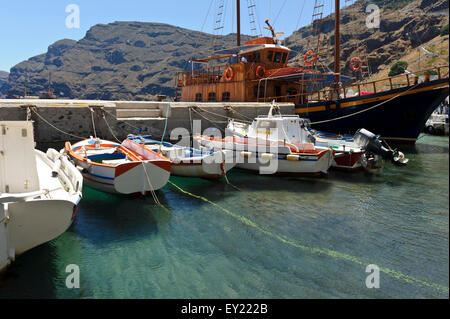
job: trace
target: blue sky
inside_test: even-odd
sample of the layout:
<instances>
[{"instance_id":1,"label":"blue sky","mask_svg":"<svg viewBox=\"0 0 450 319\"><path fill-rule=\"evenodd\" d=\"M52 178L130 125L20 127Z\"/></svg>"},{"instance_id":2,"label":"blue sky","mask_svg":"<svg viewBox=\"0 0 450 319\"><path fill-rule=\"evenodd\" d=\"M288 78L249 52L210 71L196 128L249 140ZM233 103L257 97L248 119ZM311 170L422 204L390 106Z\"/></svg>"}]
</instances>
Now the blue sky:
<instances>
[{"instance_id":1,"label":"blue sky","mask_svg":"<svg viewBox=\"0 0 450 319\"><path fill-rule=\"evenodd\" d=\"M46 52L48 46L58 40L65 38L77 40L81 39L89 28L98 23L108 23L116 21L160 22L195 30L213 33L215 16L219 0L68 0L0 0L0 70L7 71L16 64L33 56ZM310 23L312 18L312 9L314 1L310 0L253 0L256 4L256 12L258 19L258 26L264 27L264 20L269 18L274 25L277 31L282 31L289 36L297 27ZM225 4L225 19L223 35L236 30L236 23L231 18L235 9L236 0L223 0ZM74 28L70 29L66 27L66 19L68 15L65 8L71 4L76 4L80 9L80 29ZM250 25L248 17L247 0L241 0L242 33L250 34ZM328 4L325 13L332 13L331 6L332 0L324 0ZM211 8L207 17L211 3Z\"/></svg>"}]
</instances>

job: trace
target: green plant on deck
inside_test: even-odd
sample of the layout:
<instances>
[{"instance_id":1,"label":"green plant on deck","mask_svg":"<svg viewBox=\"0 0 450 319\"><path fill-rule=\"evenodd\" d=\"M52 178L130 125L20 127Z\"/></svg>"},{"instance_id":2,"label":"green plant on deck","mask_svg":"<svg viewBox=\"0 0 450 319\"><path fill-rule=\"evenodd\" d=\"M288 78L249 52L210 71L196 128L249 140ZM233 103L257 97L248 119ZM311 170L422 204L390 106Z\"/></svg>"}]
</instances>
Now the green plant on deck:
<instances>
[{"instance_id":1,"label":"green plant on deck","mask_svg":"<svg viewBox=\"0 0 450 319\"><path fill-rule=\"evenodd\" d=\"M405 61L398 61L392 65L390 71L388 75L391 76L395 76L404 73L408 66L408 63Z\"/></svg>"},{"instance_id":2,"label":"green plant on deck","mask_svg":"<svg viewBox=\"0 0 450 319\"><path fill-rule=\"evenodd\" d=\"M445 25L441 30L441 36L444 36L449 34L449 24Z\"/></svg>"},{"instance_id":3,"label":"green plant on deck","mask_svg":"<svg viewBox=\"0 0 450 319\"><path fill-rule=\"evenodd\" d=\"M428 70L424 72L420 72L416 73L417 76L430 75L438 75L438 72L435 70Z\"/></svg>"}]
</instances>

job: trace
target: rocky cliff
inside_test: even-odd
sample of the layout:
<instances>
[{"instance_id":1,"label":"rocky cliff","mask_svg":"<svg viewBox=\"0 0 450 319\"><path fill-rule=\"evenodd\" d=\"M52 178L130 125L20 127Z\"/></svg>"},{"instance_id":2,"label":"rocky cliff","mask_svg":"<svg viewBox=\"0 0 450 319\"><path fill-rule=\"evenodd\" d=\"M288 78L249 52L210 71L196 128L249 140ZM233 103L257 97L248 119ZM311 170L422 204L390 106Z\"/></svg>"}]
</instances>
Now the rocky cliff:
<instances>
[{"instance_id":1,"label":"rocky cliff","mask_svg":"<svg viewBox=\"0 0 450 319\"><path fill-rule=\"evenodd\" d=\"M150 99L159 94L172 96L174 91L174 79L176 72L191 68L189 60L195 57L204 57L211 54L212 35L158 23L124 22L116 22L105 25L96 25L89 30L84 38L79 41L64 39L49 46L47 53L36 56L13 67L8 80L0 89L4 93L22 95L26 86L28 92L35 94L47 89L50 80L52 89L56 95L70 98L136 100ZM217 50L235 45L235 35L217 37L214 43Z\"/></svg>"},{"instance_id":2,"label":"rocky cliff","mask_svg":"<svg viewBox=\"0 0 450 319\"><path fill-rule=\"evenodd\" d=\"M134 100L152 99L159 94L174 96L174 78L177 71L190 68L189 60L194 57L205 57L211 54L212 35L158 23L117 22L105 25L96 25L89 30L84 38L79 41L64 39L51 45L46 53L31 58L13 67L7 81L0 85L0 93L22 95L26 87L28 92L36 94L47 89L50 77L52 88L57 95L70 98ZM344 74L351 74L350 60L356 50L365 45L368 51L369 65L374 73L384 70L406 53L439 36L443 26L448 23L448 0L370 0L381 7L381 22L379 28L371 29L366 27L366 8L368 1L360 0L342 12L341 29L342 68ZM295 66L302 65L304 53L309 49L307 43L313 38L311 26L305 26L284 40L284 44L292 49L291 64ZM330 16L326 18L322 25L322 30L325 37L324 45L325 53L321 58L321 63L325 69L333 70L334 19ZM235 34L216 38L216 49L235 46ZM448 62L448 51L441 50Z\"/></svg>"},{"instance_id":3,"label":"rocky cliff","mask_svg":"<svg viewBox=\"0 0 450 319\"><path fill-rule=\"evenodd\" d=\"M353 5L343 10L341 14L341 69L344 74L352 74L350 67L350 61L353 56L358 56L364 46L367 48L367 56L371 72L376 73L385 69L407 53L440 36L442 27L448 23L448 0L418 0L414 1L408 0L393 1L387 0L369 1L358 1ZM297 66L303 64L303 57L308 48L308 40L311 44L316 38L310 25L302 28L286 39L285 44L294 50L291 59L292 65ZM324 70L334 70L333 56L334 40L334 16L326 17L322 25L323 36L322 45L324 54L319 58ZM365 9L369 3L375 3L380 6L380 23L379 28L367 28L366 23L367 14ZM442 53L448 56L448 50Z\"/></svg>"},{"instance_id":4,"label":"rocky cliff","mask_svg":"<svg viewBox=\"0 0 450 319\"><path fill-rule=\"evenodd\" d=\"M9 73L4 71L1 71L0 69L0 86L8 79Z\"/></svg>"}]
</instances>

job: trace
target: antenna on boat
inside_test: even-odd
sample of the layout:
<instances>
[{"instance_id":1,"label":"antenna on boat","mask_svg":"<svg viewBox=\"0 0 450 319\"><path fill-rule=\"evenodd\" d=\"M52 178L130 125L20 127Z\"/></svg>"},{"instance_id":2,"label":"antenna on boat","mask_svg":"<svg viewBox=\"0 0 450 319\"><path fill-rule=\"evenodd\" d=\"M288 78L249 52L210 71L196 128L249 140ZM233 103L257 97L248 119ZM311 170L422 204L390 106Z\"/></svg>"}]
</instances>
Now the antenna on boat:
<instances>
[{"instance_id":1,"label":"antenna on boat","mask_svg":"<svg viewBox=\"0 0 450 319\"><path fill-rule=\"evenodd\" d=\"M335 88L338 90L341 77L340 76L340 0L335 0L335 55L334 59L335 65L334 69L335 77Z\"/></svg>"},{"instance_id":2,"label":"antenna on boat","mask_svg":"<svg viewBox=\"0 0 450 319\"><path fill-rule=\"evenodd\" d=\"M241 44L241 39L240 32L241 34L240 17L240 0L235 0L237 1L236 5L237 17L237 46L239 47Z\"/></svg>"}]
</instances>

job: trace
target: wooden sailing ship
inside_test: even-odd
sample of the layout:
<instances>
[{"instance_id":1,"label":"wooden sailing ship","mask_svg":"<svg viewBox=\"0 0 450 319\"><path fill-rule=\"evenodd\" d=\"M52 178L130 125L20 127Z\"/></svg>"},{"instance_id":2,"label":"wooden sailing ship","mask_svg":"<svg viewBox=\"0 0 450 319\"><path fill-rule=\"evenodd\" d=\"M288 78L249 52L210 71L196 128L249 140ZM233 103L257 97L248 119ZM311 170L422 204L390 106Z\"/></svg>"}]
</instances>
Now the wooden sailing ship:
<instances>
[{"instance_id":1,"label":"wooden sailing ship","mask_svg":"<svg viewBox=\"0 0 450 319\"><path fill-rule=\"evenodd\" d=\"M449 67L445 66L419 72L425 75L422 80L416 75L404 74L375 81L359 82L342 85L352 79L341 74L340 63L340 0L335 0L335 18L334 73L322 73L315 69L320 50L319 44L306 52L303 61L304 67L288 67L290 49L282 45L279 38L267 20L268 30L272 32L272 37L261 37L241 44L240 33L240 13L237 9L237 46L229 49L217 51L215 56L191 61L208 65L196 70L178 72L175 81L177 101L198 102L269 102L274 101L295 103L296 113L311 120L314 129L342 134L353 134L362 127L379 134L384 138L404 142L415 142L432 112L449 95ZM235 60L230 63L211 66L212 62L226 59ZM362 68L360 59L351 59L355 69ZM241 1L237 0L238 9Z\"/></svg>"}]
</instances>

